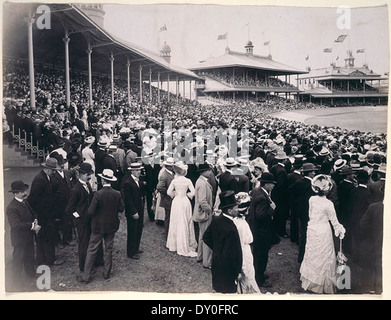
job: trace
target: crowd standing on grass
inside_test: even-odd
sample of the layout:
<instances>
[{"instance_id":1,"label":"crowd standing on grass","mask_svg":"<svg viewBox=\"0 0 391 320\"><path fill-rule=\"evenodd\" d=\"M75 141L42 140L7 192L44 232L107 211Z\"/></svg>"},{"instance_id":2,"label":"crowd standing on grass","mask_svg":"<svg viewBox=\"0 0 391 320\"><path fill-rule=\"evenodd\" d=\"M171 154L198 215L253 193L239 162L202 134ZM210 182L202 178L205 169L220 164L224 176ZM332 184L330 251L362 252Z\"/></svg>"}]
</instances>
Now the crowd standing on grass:
<instances>
[{"instance_id":1,"label":"crowd standing on grass","mask_svg":"<svg viewBox=\"0 0 391 320\"><path fill-rule=\"evenodd\" d=\"M14 199L7 208L14 250L12 270L16 285L20 283L23 266L27 275L34 276L32 265L62 265L61 250L64 246L72 246L79 256L80 282L99 281L99 275L92 275L94 266L104 265L104 278L110 278L112 249L116 241L126 241L116 238L118 215L124 212L127 222L127 256L132 259L142 259L142 234L145 210L150 223L161 225L168 250L190 259L195 258L202 267L211 269L214 291L232 293L242 288L245 293L256 293L273 285L268 275L268 252L272 246L287 238L298 246L302 285L305 290L320 293L337 293L335 267L335 237L343 239L345 253L359 266L353 278L356 291L381 293L382 289L382 233L387 137L384 133L363 132L336 127L312 125L275 118L271 114L277 111L317 107L313 104L275 98L267 101L238 99L221 104L203 105L183 98L169 97L163 92L159 104L156 89L144 91L144 102L140 102L137 86L133 86L129 105L126 84L116 83L115 104L112 106L108 78L94 76L93 105L88 105L88 82L82 73L71 77L72 100L68 108L65 103L64 78L51 68L37 69L37 98L35 111L30 108L27 76L22 64L14 63L5 65L3 112L4 143L12 143L12 131L25 130L47 153L40 172L30 184L15 180L11 186ZM327 241L325 263L320 263L318 252L319 231ZM224 239L215 234L223 230L229 235ZM72 228L77 229L77 239L72 236ZM240 205L243 198L250 199L246 205ZM34 240L38 251L34 252Z\"/></svg>"}]
</instances>

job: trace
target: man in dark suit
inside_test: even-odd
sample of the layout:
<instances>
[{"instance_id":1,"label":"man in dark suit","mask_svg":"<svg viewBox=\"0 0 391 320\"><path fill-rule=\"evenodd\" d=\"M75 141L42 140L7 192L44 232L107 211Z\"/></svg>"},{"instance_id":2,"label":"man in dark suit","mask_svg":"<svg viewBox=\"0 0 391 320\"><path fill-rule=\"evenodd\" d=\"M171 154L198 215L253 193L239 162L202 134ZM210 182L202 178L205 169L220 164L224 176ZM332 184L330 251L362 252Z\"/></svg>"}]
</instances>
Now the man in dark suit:
<instances>
[{"instance_id":1,"label":"man in dark suit","mask_svg":"<svg viewBox=\"0 0 391 320\"><path fill-rule=\"evenodd\" d=\"M92 200L93 195L93 191L90 184L91 176L94 172L90 163L84 162L79 166L78 173L79 177L71 191L67 205L65 209L65 213L68 220L73 220L77 233L78 245L79 267L80 271L83 273L88 246L91 234L91 220L87 213L88 212L88 208ZM103 264L103 250L101 247L97 259L95 266Z\"/></svg>"},{"instance_id":2,"label":"man in dark suit","mask_svg":"<svg viewBox=\"0 0 391 320\"><path fill-rule=\"evenodd\" d=\"M287 171L284 163L288 158L284 151L279 151L275 157L277 164L273 165L270 171L273 174L276 181L276 185L271 194L271 197L276 206L274 219L273 221L276 235L275 238L280 237L288 238L289 237L286 232L286 222L289 216L289 199L288 190Z\"/></svg>"},{"instance_id":3,"label":"man in dark suit","mask_svg":"<svg viewBox=\"0 0 391 320\"><path fill-rule=\"evenodd\" d=\"M235 281L238 277L242 267L243 258L240 240L238 232L233 220L238 214L238 206L235 197L235 193L231 190L222 192L219 196L220 198L220 208L223 213L219 216L215 217L210 225L205 232L203 238L204 242L212 251L212 284L214 291L222 293L237 293L237 287Z\"/></svg>"},{"instance_id":4,"label":"man in dark suit","mask_svg":"<svg viewBox=\"0 0 391 320\"><path fill-rule=\"evenodd\" d=\"M164 223L165 227L166 235L168 235L169 225L170 219L170 215L172 199L167 193L168 188L174 178L174 172L172 171L172 167L175 162L173 157L169 157L164 163L165 169L162 173L160 177L156 188L161 195L161 199L160 206L165 209L165 219Z\"/></svg>"},{"instance_id":5,"label":"man in dark suit","mask_svg":"<svg viewBox=\"0 0 391 320\"><path fill-rule=\"evenodd\" d=\"M95 153L95 173L97 180L99 190L101 187L101 183L100 178L98 174L102 173L104 166L104 160L107 155L107 151L106 151L109 145L109 140L103 137L98 141L97 145L97 149Z\"/></svg>"},{"instance_id":6,"label":"man in dark suit","mask_svg":"<svg viewBox=\"0 0 391 320\"><path fill-rule=\"evenodd\" d=\"M54 152L51 155L52 158L56 158L61 169L59 170L55 170L51 177L51 181L53 190L54 198L53 209L55 214L56 220L56 225L58 234L58 238L59 244L65 245L69 245L73 246L72 237L72 220L67 217L65 213L65 209L69 200L70 192L73 186L72 175L68 170L64 170L64 166L65 164L64 159L60 153Z\"/></svg>"},{"instance_id":7,"label":"man in dark suit","mask_svg":"<svg viewBox=\"0 0 391 320\"><path fill-rule=\"evenodd\" d=\"M290 215L290 238L291 242L297 243L298 245L299 239L298 214L296 210L297 206L297 198L293 196L293 187L296 182L302 181L303 177L301 171L300 171L303 164L303 155L296 155L294 160L293 167L293 171L287 174L287 179L289 199Z\"/></svg>"},{"instance_id":8,"label":"man in dark suit","mask_svg":"<svg viewBox=\"0 0 391 320\"><path fill-rule=\"evenodd\" d=\"M260 186L254 189L251 193L251 199L249 211L248 222L253 234L254 239L253 244L253 250L255 274L255 278L259 286L264 287L271 287L271 284L266 281L268 277L265 273L268 260L268 253L270 249L274 230L272 221L273 219L275 209L275 205L271 199L270 195L276 183L274 177L271 173L265 172L258 179L260 182Z\"/></svg>"},{"instance_id":9,"label":"man in dark suit","mask_svg":"<svg viewBox=\"0 0 391 320\"><path fill-rule=\"evenodd\" d=\"M147 206L147 210L149 218L151 222L155 220L155 214L152 209L153 196L157 186L158 182L158 176L161 169L160 164L156 163L153 157L153 152L146 155L143 160L145 175L146 188L145 193Z\"/></svg>"},{"instance_id":10,"label":"man in dark suit","mask_svg":"<svg viewBox=\"0 0 391 320\"><path fill-rule=\"evenodd\" d=\"M29 186L21 181L14 181L11 185L11 191L15 197L14 198L7 207L6 212L10 224L11 242L13 247L12 270L12 284L18 290L23 282L22 273L23 269L28 277L35 277L35 259L34 234L40 230L38 223L28 205L25 201L27 197L27 191Z\"/></svg>"},{"instance_id":11,"label":"man in dark suit","mask_svg":"<svg viewBox=\"0 0 391 320\"><path fill-rule=\"evenodd\" d=\"M90 281L92 272L100 245L104 241L105 248L104 253L104 271L103 275L105 279L110 278L112 266L112 253L114 241L114 237L119 228L119 223L118 213L125 211L120 192L112 188L111 183L117 181L113 171L109 169L105 169L99 175L102 180L102 188L94 194L92 201L88 209L88 214L91 218L91 236L87 251L87 255L83 274L77 276L77 281L84 283L88 283Z\"/></svg>"},{"instance_id":12,"label":"man in dark suit","mask_svg":"<svg viewBox=\"0 0 391 320\"><path fill-rule=\"evenodd\" d=\"M114 183L112 183L112 187L117 190L119 190L118 181L119 169L115 158L115 154L117 151L118 147L115 145L110 145L107 150L107 155L104 157L103 162L103 170L108 169L112 170L117 178L117 181Z\"/></svg>"},{"instance_id":13,"label":"man in dark suit","mask_svg":"<svg viewBox=\"0 0 391 320\"><path fill-rule=\"evenodd\" d=\"M128 172L124 177L121 190L125 208L125 214L127 221L127 256L133 259L139 259L142 252L140 249L140 243L142 234L144 217L144 188L145 190L144 182L140 180L140 177L143 167L140 163L135 162L128 168Z\"/></svg>"},{"instance_id":14,"label":"man in dark suit","mask_svg":"<svg viewBox=\"0 0 391 320\"><path fill-rule=\"evenodd\" d=\"M218 177L218 181L221 192L231 190L235 192L235 194L238 193L238 182L234 176L233 177L232 169L236 167L237 167L237 163L235 159L233 158L227 158L223 166L227 169Z\"/></svg>"},{"instance_id":15,"label":"man in dark suit","mask_svg":"<svg viewBox=\"0 0 391 320\"><path fill-rule=\"evenodd\" d=\"M27 201L34 212L37 216L38 222L41 228L37 238L37 265L61 265L66 261L60 260L56 260L55 255L56 234L55 219L55 215L53 210L54 202L54 195L51 183L51 177L55 170L59 170L60 166L55 158L49 158L46 162L42 164L43 168L35 177L33 180L30 192Z\"/></svg>"},{"instance_id":16,"label":"man in dark suit","mask_svg":"<svg viewBox=\"0 0 391 320\"><path fill-rule=\"evenodd\" d=\"M301 171L303 175L303 179L299 181L292 186L292 195L296 200L294 204L294 209L297 213L298 218L299 234L299 247L298 262L300 263L303 261L305 250L307 231L307 226L309 219L309 198L315 194L311 187L312 183L312 179L315 175L318 169L313 163L307 163L307 162L302 165Z\"/></svg>"}]
</instances>

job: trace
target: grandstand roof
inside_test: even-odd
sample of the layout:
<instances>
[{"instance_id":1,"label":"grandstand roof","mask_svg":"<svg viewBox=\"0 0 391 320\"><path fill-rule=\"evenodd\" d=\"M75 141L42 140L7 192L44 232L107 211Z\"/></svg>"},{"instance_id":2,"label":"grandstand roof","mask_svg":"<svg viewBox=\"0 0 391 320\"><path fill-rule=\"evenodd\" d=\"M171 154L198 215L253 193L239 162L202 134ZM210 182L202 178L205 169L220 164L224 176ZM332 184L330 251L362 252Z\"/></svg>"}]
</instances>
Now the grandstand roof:
<instances>
[{"instance_id":1,"label":"grandstand roof","mask_svg":"<svg viewBox=\"0 0 391 320\"><path fill-rule=\"evenodd\" d=\"M245 53L237 52L227 49L224 55L217 57L211 57L201 62L197 65L189 68L189 70L195 71L200 70L215 69L231 67L242 67L261 70L267 71L275 75L279 75L300 74L307 73L307 71L301 70L284 64L279 62L275 61L270 57L261 56L257 55L249 55Z\"/></svg>"},{"instance_id":2,"label":"grandstand roof","mask_svg":"<svg viewBox=\"0 0 391 320\"><path fill-rule=\"evenodd\" d=\"M101 28L80 9L73 4L47 4L51 9L51 24L50 29L38 29L37 25L33 24L34 61L63 69L65 65L65 52L63 39L66 27L70 33L69 51L70 65L71 70L84 71L88 70L87 40L92 45L92 73L97 74L110 74L111 67L109 57L113 52L114 60L114 73L116 77L121 76L126 77L127 73L126 65L129 58L131 65L131 79L139 79L139 65L143 65L143 80L149 80L149 69L152 69L152 81L157 81L157 72L160 71L160 81L166 81L169 75L171 80L177 79L182 80L195 80L200 78L187 69L173 65L164 60L160 55L118 38ZM35 13L39 3L12 3L8 2L3 5L3 57L28 60L28 42L27 25L25 19L31 11Z\"/></svg>"},{"instance_id":3,"label":"grandstand roof","mask_svg":"<svg viewBox=\"0 0 391 320\"><path fill-rule=\"evenodd\" d=\"M299 79L309 79L316 78L322 80L338 79L345 80L356 80L363 79L372 80L370 79L377 80L383 80L388 78L381 77L381 75L376 73L372 70L367 67L344 67L330 66L330 67L311 70L308 74L302 75L299 76Z\"/></svg>"}]
</instances>

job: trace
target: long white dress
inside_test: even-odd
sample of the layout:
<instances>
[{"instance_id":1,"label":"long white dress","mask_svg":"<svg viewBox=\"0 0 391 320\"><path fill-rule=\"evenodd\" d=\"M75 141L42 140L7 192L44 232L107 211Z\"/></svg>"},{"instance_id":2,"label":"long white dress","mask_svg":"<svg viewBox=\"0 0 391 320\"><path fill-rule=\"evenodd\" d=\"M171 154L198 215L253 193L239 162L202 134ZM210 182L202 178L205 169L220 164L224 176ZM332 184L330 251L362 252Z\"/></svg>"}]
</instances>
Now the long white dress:
<instances>
[{"instance_id":1,"label":"long white dress","mask_svg":"<svg viewBox=\"0 0 391 320\"><path fill-rule=\"evenodd\" d=\"M195 194L195 190L191 180L183 176L177 176L172 181L167 191L168 195L173 198L171 207L169 231L168 233L166 247L171 251L176 252L180 255L190 257L197 257L197 253L196 251L197 245L192 217L192 207L189 199L193 198Z\"/></svg>"},{"instance_id":2,"label":"long white dress","mask_svg":"<svg viewBox=\"0 0 391 320\"><path fill-rule=\"evenodd\" d=\"M309 199L309 220L307 230L307 237L304 258L300 268L301 280L303 289L317 293L335 293L337 285L336 272L337 267L336 260L336 256L331 225L336 231L343 230L343 226L339 223L337 218L333 203L325 197L314 196Z\"/></svg>"},{"instance_id":3,"label":"long white dress","mask_svg":"<svg viewBox=\"0 0 391 320\"><path fill-rule=\"evenodd\" d=\"M242 270L243 278L241 279L241 283L242 289L244 294L257 293L261 293L255 279L255 271L254 267L253 256L250 244L253 242L253 237L252 232L247 222L243 216L242 217L238 217L233 220L237 228L241 244L243 259L242 266Z\"/></svg>"}]
</instances>

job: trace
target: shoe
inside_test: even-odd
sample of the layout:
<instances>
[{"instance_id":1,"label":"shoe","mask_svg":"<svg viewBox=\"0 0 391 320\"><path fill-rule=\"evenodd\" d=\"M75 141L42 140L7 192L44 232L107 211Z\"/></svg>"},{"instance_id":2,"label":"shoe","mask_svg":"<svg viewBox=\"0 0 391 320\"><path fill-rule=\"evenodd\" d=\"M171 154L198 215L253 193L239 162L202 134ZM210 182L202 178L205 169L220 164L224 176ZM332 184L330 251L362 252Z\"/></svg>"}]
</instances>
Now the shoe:
<instances>
[{"instance_id":1,"label":"shoe","mask_svg":"<svg viewBox=\"0 0 391 320\"><path fill-rule=\"evenodd\" d=\"M137 253L132 256L130 258L137 260L140 259L139 253L138 255Z\"/></svg>"},{"instance_id":2,"label":"shoe","mask_svg":"<svg viewBox=\"0 0 391 320\"><path fill-rule=\"evenodd\" d=\"M144 251L143 250L139 250L138 249L137 254L142 254Z\"/></svg>"},{"instance_id":3,"label":"shoe","mask_svg":"<svg viewBox=\"0 0 391 320\"><path fill-rule=\"evenodd\" d=\"M211 267L205 266L202 267L206 269L211 269Z\"/></svg>"},{"instance_id":4,"label":"shoe","mask_svg":"<svg viewBox=\"0 0 391 320\"><path fill-rule=\"evenodd\" d=\"M162 220L158 220L157 219L156 224L160 226L164 226L164 221Z\"/></svg>"},{"instance_id":5,"label":"shoe","mask_svg":"<svg viewBox=\"0 0 391 320\"><path fill-rule=\"evenodd\" d=\"M52 265L57 266L59 266L65 263L65 260L55 260Z\"/></svg>"},{"instance_id":6,"label":"shoe","mask_svg":"<svg viewBox=\"0 0 391 320\"><path fill-rule=\"evenodd\" d=\"M90 282L85 280L84 280L81 275L77 275L76 278L77 281L84 284L88 284Z\"/></svg>"}]
</instances>

